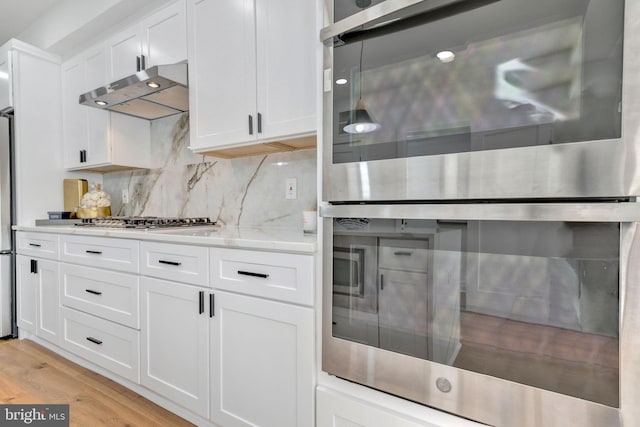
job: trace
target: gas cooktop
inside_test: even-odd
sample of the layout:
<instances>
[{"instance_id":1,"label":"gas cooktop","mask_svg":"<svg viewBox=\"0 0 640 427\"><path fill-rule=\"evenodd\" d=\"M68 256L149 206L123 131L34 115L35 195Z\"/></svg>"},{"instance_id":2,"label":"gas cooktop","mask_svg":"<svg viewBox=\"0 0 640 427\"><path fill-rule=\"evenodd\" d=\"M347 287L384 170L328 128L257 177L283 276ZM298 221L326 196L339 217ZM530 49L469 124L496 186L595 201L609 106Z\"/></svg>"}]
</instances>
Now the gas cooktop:
<instances>
[{"instance_id":1,"label":"gas cooktop","mask_svg":"<svg viewBox=\"0 0 640 427\"><path fill-rule=\"evenodd\" d=\"M160 228L183 227L214 226L216 222L207 217L192 217L188 218L166 217L136 216L115 216L111 217L89 218L83 218L81 223L76 223L77 226L113 228L138 229L155 229Z\"/></svg>"}]
</instances>

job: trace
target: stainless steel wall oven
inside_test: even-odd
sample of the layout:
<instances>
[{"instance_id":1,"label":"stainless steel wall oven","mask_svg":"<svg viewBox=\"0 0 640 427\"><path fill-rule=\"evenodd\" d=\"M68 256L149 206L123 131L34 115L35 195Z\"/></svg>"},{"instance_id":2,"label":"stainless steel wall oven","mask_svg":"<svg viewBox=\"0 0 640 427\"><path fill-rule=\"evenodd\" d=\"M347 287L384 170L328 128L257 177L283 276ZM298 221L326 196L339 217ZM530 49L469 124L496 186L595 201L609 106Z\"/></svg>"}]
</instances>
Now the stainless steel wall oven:
<instances>
[{"instance_id":1,"label":"stainless steel wall oven","mask_svg":"<svg viewBox=\"0 0 640 427\"><path fill-rule=\"evenodd\" d=\"M640 58L640 2L617 0L528 1L524 0L326 0L330 24L320 32L325 45L323 151L323 369L330 374L494 426L640 426L640 409L635 401L640 392L640 355L632 349L640 344L640 205L635 201L640 192Z\"/></svg>"}]
</instances>

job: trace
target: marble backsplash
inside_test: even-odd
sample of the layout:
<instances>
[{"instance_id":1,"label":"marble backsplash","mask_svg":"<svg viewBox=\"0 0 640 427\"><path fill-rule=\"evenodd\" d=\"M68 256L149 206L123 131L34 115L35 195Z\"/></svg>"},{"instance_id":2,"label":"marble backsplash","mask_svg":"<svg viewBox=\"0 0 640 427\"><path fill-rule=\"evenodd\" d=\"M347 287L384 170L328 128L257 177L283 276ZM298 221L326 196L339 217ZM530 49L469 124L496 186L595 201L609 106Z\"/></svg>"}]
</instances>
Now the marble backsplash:
<instances>
[{"instance_id":1,"label":"marble backsplash","mask_svg":"<svg viewBox=\"0 0 640 427\"><path fill-rule=\"evenodd\" d=\"M151 122L151 128L153 169L108 173L103 176L103 187L112 197L112 215L128 215L186 217L207 216L223 225L247 227L273 227L302 228L302 210L316 209L317 199L316 174L316 150L310 150L262 155L233 159L224 159L194 154L189 149L189 117L187 113ZM297 198L293 200L285 199L286 182L288 178L297 178ZM122 204L122 189L129 189L129 203Z\"/></svg>"}]
</instances>

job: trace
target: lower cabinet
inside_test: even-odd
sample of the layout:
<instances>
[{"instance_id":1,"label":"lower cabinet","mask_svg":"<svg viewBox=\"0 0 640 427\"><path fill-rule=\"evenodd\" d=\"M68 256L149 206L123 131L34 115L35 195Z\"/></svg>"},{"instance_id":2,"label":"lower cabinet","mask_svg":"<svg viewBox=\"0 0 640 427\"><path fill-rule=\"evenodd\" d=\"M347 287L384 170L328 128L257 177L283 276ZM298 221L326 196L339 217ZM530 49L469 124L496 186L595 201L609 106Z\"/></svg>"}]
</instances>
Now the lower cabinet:
<instances>
[{"instance_id":1,"label":"lower cabinet","mask_svg":"<svg viewBox=\"0 0 640 427\"><path fill-rule=\"evenodd\" d=\"M435 427L435 425L430 423L423 423L409 419L397 413L392 412L364 401L358 400L338 392L320 387L318 387L316 396L317 400L316 419L316 427L423 427L428 426Z\"/></svg>"},{"instance_id":2,"label":"lower cabinet","mask_svg":"<svg viewBox=\"0 0 640 427\"><path fill-rule=\"evenodd\" d=\"M210 327L209 308L209 292L203 288L169 281L142 277L140 281L141 299L141 384L184 407L205 418L209 417L209 331Z\"/></svg>"},{"instance_id":3,"label":"lower cabinet","mask_svg":"<svg viewBox=\"0 0 640 427\"><path fill-rule=\"evenodd\" d=\"M212 327L211 351L212 421L226 427L242 426L283 427L313 426L313 401L314 397L313 382L314 359L313 350L313 309L267 300L224 292L215 291L215 310Z\"/></svg>"},{"instance_id":4,"label":"lower cabinet","mask_svg":"<svg viewBox=\"0 0 640 427\"><path fill-rule=\"evenodd\" d=\"M59 343L59 262L20 255L16 255L17 316L18 327L39 337L54 343Z\"/></svg>"},{"instance_id":5,"label":"lower cabinet","mask_svg":"<svg viewBox=\"0 0 640 427\"><path fill-rule=\"evenodd\" d=\"M139 331L131 328L72 309L63 306L61 310L62 324L62 333L61 346L67 350L119 375L135 383L139 383Z\"/></svg>"}]
</instances>

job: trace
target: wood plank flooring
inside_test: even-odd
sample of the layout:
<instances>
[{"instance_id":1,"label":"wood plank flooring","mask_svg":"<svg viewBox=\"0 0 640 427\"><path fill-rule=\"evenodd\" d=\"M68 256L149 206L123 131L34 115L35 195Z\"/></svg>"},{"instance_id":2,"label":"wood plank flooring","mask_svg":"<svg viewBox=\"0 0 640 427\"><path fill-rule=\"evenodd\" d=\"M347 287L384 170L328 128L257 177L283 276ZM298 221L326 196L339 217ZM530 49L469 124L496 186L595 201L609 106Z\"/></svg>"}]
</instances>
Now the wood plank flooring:
<instances>
[{"instance_id":1,"label":"wood plank flooring","mask_svg":"<svg viewBox=\"0 0 640 427\"><path fill-rule=\"evenodd\" d=\"M47 349L29 340L13 340L0 340L0 404L40 403L53 404L59 403L70 404L70 426L84 427L113 426L133 427L166 426L177 427L194 425L153 403L134 392L104 377L63 358Z\"/></svg>"}]
</instances>

